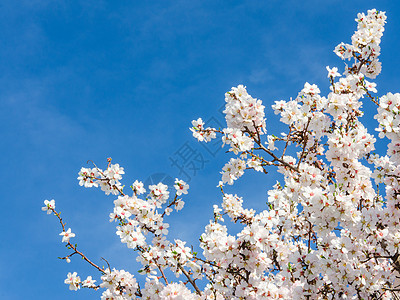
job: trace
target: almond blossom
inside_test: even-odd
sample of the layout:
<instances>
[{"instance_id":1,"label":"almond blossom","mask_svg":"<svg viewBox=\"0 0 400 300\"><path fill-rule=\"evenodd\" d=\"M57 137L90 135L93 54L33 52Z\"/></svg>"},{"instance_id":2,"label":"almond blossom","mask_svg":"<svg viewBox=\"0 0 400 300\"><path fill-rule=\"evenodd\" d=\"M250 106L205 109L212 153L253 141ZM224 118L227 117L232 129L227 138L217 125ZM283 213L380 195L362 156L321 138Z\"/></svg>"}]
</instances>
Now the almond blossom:
<instances>
[{"instance_id":1,"label":"almond blossom","mask_svg":"<svg viewBox=\"0 0 400 300\"><path fill-rule=\"evenodd\" d=\"M60 235L62 236L62 242L64 242L68 243L70 238L75 237L75 234L71 232L71 228L70 228L66 231L64 231L59 234Z\"/></svg>"},{"instance_id":2,"label":"almond blossom","mask_svg":"<svg viewBox=\"0 0 400 300\"><path fill-rule=\"evenodd\" d=\"M182 208L190 185L177 178L171 191L163 182L146 187L136 179L130 193L124 191L121 181L124 169L109 159L105 171L97 167L80 169L78 178L80 186L99 187L107 194L115 195L109 218L117 223L116 232L122 243L137 253L137 261L142 265L138 273L146 277L142 281L127 271L111 268L107 261L107 267L99 267L68 241L74 235L55 209L55 202L46 200L42 210L54 214L61 221L63 241L73 253L61 258L69 261L71 256L78 255L101 273L101 283L96 287L91 276L81 282L75 271L65 281L73 291L83 287L95 289L104 288L101 299L397 299L399 271L400 231L400 93L389 93L378 98L370 94L377 93L376 84L365 79L373 79L381 72L380 43L386 21L386 14L375 9L357 15L357 30L353 35L350 43L340 43L333 51L347 63L340 75L338 67L327 67L329 91L325 96L316 84L306 82L297 95L289 100L278 100L271 106L274 112L287 127L286 132L266 135L268 126L262 101L252 97L244 85L238 85L225 94L225 108L226 128L218 129L207 127L201 118L192 121L191 133L199 142L207 142L220 136L223 145L229 147L227 163L221 168L222 179L218 184L222 200L220 205L214 204L198 246L192 246L177 238L167 239L171 226L167 219ZM227 192L224 184L232 185L248 172L253 171L268 174L268 168L276 168L279 176L262 201L266 203L265 209L258 210L247 208L245 197ZM364 101L371 101L377 106L376 125L379 138L388 138L386 153L374 154L376 139L362 123ZM229 226L228 222L236 223L235 227Z\"/></svg>"}]
</instances>

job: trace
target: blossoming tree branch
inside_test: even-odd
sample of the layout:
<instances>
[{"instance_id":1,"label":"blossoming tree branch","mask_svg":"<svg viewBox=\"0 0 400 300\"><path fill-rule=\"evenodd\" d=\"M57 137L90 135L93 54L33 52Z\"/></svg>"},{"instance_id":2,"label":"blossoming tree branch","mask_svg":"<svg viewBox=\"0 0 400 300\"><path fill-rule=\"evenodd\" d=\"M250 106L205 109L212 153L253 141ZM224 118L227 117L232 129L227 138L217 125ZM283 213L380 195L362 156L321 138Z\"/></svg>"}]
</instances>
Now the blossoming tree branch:
<instances>
[{"instance_id":1,"label":"blossoming tree branch","mask_svg":"<svg viewBox=\"0 0 400 300\"><path fill-rule=\"evenodd\" d=\"M276 101L272 108L289 130L280 135L267 134L267 126L262 102L250 96L244 86L235 87L225 94L227 127L222 129L206 128L202 119L193 121L191 131L200 142L208 142L220 136L233 156L222 169L222 178L218 185L222 193L222 204L214 207L212 217L200 238L201 255L197 253L182 240L169 240L167 219L173 213L182 209L189 186L181 180L176 179L174 193L161 183L144 187L142 182L134 181L128 194L121 183L123 168L109 160L105 170L95 166L81 169L78 179L81 186L97 187L115 199L110 219L118 224L116 233L127 247L135 250L142 267L138 272L146 277L142 284L129 272L112 268L107 261L107 267L100 267L71 241L76 238L56 209L54 200L46 200L44 210L58 218L62 231L60 235L70 252L62 258L68 262L79 255L99 273L98 285L93 274L82 280L76 272L69 273L65 282L72 291L82 288L103 289L101 299L375 299L399 299L396 294L400 287L396 284L400 269L399 256L400 230L400 94L390 94L376 97L376 84L371 81L381 72L380 45L386 18L384 11L369 10L367 14L359 13L356 20L358 27L351 39L351 44L341 43L333 50L339 57L350 62L340 73L337 67L326 67L330 94L322 96L317 85L306 83L295 99L288 101ZM260 212L243 207L244 200L240 196L228 193L226 185L231 185L249 169L265 174L273 165L282 175L283 181L276 183L268 193L266 209ZM388 138L387 153L373 154L376 139L360 121L363 101L372 101L377 107L376 124L379 138ZM241 224L241 231L235 235L229 234L224 219Z\"/></svg>"}]
</instances>

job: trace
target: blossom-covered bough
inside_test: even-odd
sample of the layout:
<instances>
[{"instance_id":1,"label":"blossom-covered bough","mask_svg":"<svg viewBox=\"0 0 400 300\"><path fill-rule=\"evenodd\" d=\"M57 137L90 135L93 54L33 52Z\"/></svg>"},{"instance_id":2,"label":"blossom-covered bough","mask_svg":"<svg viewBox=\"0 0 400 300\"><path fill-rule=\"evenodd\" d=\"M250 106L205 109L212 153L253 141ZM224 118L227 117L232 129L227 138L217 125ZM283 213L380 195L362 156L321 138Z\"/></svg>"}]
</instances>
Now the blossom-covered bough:
<instances>
[{"instance_id":1,"label":"blossom-covered bough","mask_svg":"<svg viewBox=\"0 0 400 300\"><path fill-rule=\"evenodd\" d=\"M45 201L44 210L57 216L62 226L62 239L73 253L61 259L68 260L78 254L101 273L101 283L97 286L91 276L81 282L76 272L70 273L65 281L73 291L83 287L96 289L105 288L101 299L396 299L400 286L396 284L400 269L399 257L400 225L400 94L388 94L379 98L372 95L377 92L375 83L367 81L374 78L382 71L379 60L380 44L386 18L384 11L369 10L367 14L357 14L358 29L352 37L351 44L340 43L333 51L344 60L350 60L352 64L345 66L341 75L336 67L327 68L331 92L326 96L321 96L318 86L307 83L295 99L288 101L276 101L272 108L288 128L288 132L279 136L267 133L267 125L262 102L250 96L244 86L235 87L225 95L227 127L223 129L205 128L201 118L192 122L192 133L199 141L207 142L220 135L233 156L222 170L221 190L223 197L221 206L214 205L213 217L200 238L201 255L196 253L181 240L167 241L169 224L165 220L174 210L178 211L185 206L181 196L188 193L188 185L179 179L175 181L175 195L171 198L167 186L161 183L149 186L148 196L142 182L134 181L131 194L125 193L121 183L123 168L109 160L105 171L97 167L80 169L78 182L85 187L100 187L107 194L118 196L109 220L118 222L117 234L128 247L137 250L139 262L144 266L138 272L147 276L142 285L127 271L99 267L85 256L70 240L75 235L65 225L55 207L54 201ZM267 208L260 212L244 208L242 197L225 192L225 184L232 185L248 168L265 174L270 166L275 166L284 177L268 193ZM386 155L373 154L375 139L360 121L363 101L373 101L379 109L376 118L380 138L390 139ZM230 235L224 217L243 226L237 235Z\"/></svg>"}]
</instances>

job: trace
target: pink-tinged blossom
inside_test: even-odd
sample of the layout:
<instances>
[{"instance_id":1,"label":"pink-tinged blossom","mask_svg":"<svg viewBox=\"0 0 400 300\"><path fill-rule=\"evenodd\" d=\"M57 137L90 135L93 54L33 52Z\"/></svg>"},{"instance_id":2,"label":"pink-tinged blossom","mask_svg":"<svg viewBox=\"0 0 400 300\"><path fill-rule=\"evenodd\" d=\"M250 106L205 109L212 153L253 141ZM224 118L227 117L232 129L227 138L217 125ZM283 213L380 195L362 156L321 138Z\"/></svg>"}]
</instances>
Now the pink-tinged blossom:
<instances>
[{"instance_id":1,"label":"pink-tinged blossom","mask_svg":"<svg viewBox=\"0 0 400 300\"><path fill-rule=\"evenodd\" d=\"M158 225L156 230L155 233L157 235L167 235L168 233L169 224L167 223L162 223Z\"/></svg>"},{"instance_id":2,"label":"pink-tinged blossom","mask_svg":"<svg viewBox=\"0 0 400 300\"><path fill-rule=\"evenodd\" d=\"M252 158L247 161L247 166L250 168L252 168L257 171L260 172L264 171L263 170L262 164L260 160L256 157L250 157Z\"/></svg>"},{"instance_id":3,"label":"pink-tinged blossom","mask_svg":"<svg viewBox=\"0 0 400 300\"><path fill-rule=\"evenodd\" d=\"M140 195L145 193L146 191L144 187L144 184L141 182L137 180L132 184L132 188L135 193L135 194Z\"/></svg>"},{"instance_id":4,"label":"pink-tinged blossom","mask_svg":"<svg viewBox=\"0 0 400 300\"><path fill-rule=\"evenodd\" d=\"M176 178L174 186L177 191L176 194L179 196L183 194L187 194L188 193L189 185L185 182L183 180L179 180Z\"/></svg>"},{"instance_id":5,"label":"pink-tinged blossom","mask_svg":"<svg viewBox=\"0 0 400 300\"><path fill-rule=\"evenodd\" d=\"M265 118L264 107L261 100L255 99L248 94L245 86L240 85L236 87L232 87L231 91L225 94L226 106L224 112L226 115L227 127L230 128L242 130L242 131L249 130L252 132L257 132L262 135L265 131L266 124L265 123Z\"/></svg>"},{"instance_id":6,"label":"pink-tinged blossom","mask_svg":"<svg viewBox=\"0 0 400 300\"><path fill-rule=\"evenodd\" d=\"M130 217L131 216L131 212L119 206L114 208L114 212L110 214L110 222L111 222L118 219L126 219Z\"/></svg>"},{"instance_id":7,"label":"pink-tinged blossom","mask_svg":"<svg viewBox=\"0 0 400 300\"><path fill-rule=\"evenodd\" d=\"M168 186L164 184L160 183L156 184L158 185L149 185L150 193L149 195L154 198L159 200L162 199L166 200L167 199L169 194L168 190Z\"/></svg>"},{"instance_id":8,"label":"pink-tinged blossom","mask_svg":"<svg viewBox=\"0 0 400 300\"><path fill-rule=\"evenodd\" d=\"M243 152L248 151L252 149L254 145L254 141L247 135L242 132L241 130L232 128L227 128L223 130L223 131L225 135L222 138L224 144L222 145L229 144L231 147L231 151L232 151L236 154L240 153L238 152Z\"/></svg>"},{"instance_id":9,"label":"pink-tinged blossom","mask_svg":"<svg viewBox=\"0 0 400 300\"><path fill-rule=\"evenodd\" d=\"M67 275L67 279L65 279L64 283L69 285L69 289L72 290L77 291L80 287L80 282L81 284L80 278L81 277L77 276L77 272L70 273L70 271Z\"/></svg>"},{"instance_id":10,"label":"pink-tinged blossom","mask_svg":"<svg viewBox=\"0 0 400 300\"><path fill-rule=\"evenodd\" d=\"M163 289L160 294L160 299L167 300L193 300L197 298L194 294L192 294L188 288L181 282L179 283L173 283L166 285Z\"/></svg>"},{"instance_id":11,"label":"pink-tinged blossom","mask_svg":"<svg viewBox=\"0 0 400 300\"><path fill-rule=\"evenodd\" d=\"M376 84L377 83L369 82L365 80L365 85L368 91L370 91L374 93L377 93Z\"/></svg>"},{"instance_id":12,"label":"pink-tinged blossom","mask_svg":"<svg viewBox=\"0 0 400 300\"><path fill-rule=\"evenodd\" d=\"M192 127L189 129L192 131L193 135L198 141L203 142L208 142L215 138L216 136L215 129L213 128L207 127L209 128L204 128L204 124L203 120L200 118L197 120L193 120L192 123Z\"/></svg>"},{"instance_id":13,"label":"pink-tinged blossom","mask_svg":"<svg viewBox=\"0 0 400 300\"><path fill-rule=\"evenodd\" d=\"M352 56L353 51L354 47L351 45L343 43L338 44L334 50L334 51L340 58L345 59L350 59Z\"/></svg>"},{"instance_id":14,"label":"pink-tinged blossom","mask_svg":"<svg viewBox=\"0 0 400 300\"><path fill-rule=\"evenodd\" d=\"M70 238L75 237L75 234L71 232L71 228L70 228L66 231L64 231L58 235L63 236L62 238L62 242L68 243Z\"/></svg>"},{"instance_id":15,"label":"pink-tinged blossom","mask_svg":"<svg viewBox=\"0 0 400 300\"><path fill-rule=\"evenodd\" d=\"M221 173L222 175L222 179L223 183L227 183L231 186L235 180L236 180L244 174L244 171L246 167L246 162L240 159L231 158L229 162L224 166Z\"/></svg>"},{"instance_id":16,"label":"pink-tinged blossom","mask_svg":"<svg viewBox=\"0 0 400 300\"><path fill-rule=\"evenodd\" d=\"M136 225L126 224L126 225L117 227L117 235L121 237L120 238L122 243L126 243L128 248L130 248L134 249L138 246L144 246L145 244L145 238L141 231L140 232L140 228L136 227Z\"/></svg>"},{"instance_id":17,"label":"pink-tinged blossom","mask_svg":"<svg viewBox=\"0 0 400 300\"><path fill-rule=\"evenodd\" d=\"M111 164L103 173L107 179L109 179L114 182L112 182L113 185L115 181L116 182L122 179L122 175L125 174L124 169L117 164Z\"/></svg>"},{"instance_id":18,"label":"pink-tinged blossom","mask_svg":"<svg viewBox=\"0 0 400 300\"><path fill-rule=\"evenodd\" d=\"M111 272L110 269L107 269L101 279L103 281L100 285L101 288L106 288L107 290L102 294L102 299L134 299L136 290L137 292L138 285L136 280L132 274L123 270L118 270L114 269Z\"/></svg>"},{"instance_id":19,"label":"pink-tinged blossom","mask_svg":"<svg viewBox=\"0 0 400 300\"><path fill-rule=\"evenodd\" d=\"M178 211L182 209L183 209L185 202L182 200L177 200L175 204L175 208L177 212Z\"/></svg>"},{"instance_id":20,"label":"pink-tinged blossom","mask_svg":"<svg viewBox=\"0 0 400 300\"><path fill-rule=\"evenodd\" d=\"M55 207L55 201L53 198L52 200L48 201L50 200L45 200L44 202L45 206L43 208L42 206L42 211L46 211L48 213L46 214L50 214L54 211Z\"/></svg>"},{"instance_id":21,"label":"pink-tinged blossom","mask_svg":"<svg viewBox=\"0 0 400 300\"><path fill-rule=\"evenodd\" d=\"M82 281L82 287L92 288L96 286L95 284L96 280L94 280L93 281L92 276L88 276L85 280Z\"/></svg>"},{"instance_id":22,"label":"pink-tinged blossom","mask_svg":"<svg viewBox=\"0 0 400 300\"><path fill-rule=\"evenodd\" d=\"M80 186L89 187L98 187L98 182L96 178L98 178L100 175L97 168L90 169L88 168L81 168L80 173L79 171L79 176L77 179L79 180L79 184Z\"/></svg>"},{"instance_id":23,"label":"pink-tinged blossom","mask_svg":"<svg viewBox=\"0 0 400 300\"><path fill-rule=\"evenodd\" d=\"M326 66L326 68L328 72L328 78L332 77L333 78L340 76L341 76L339 72L338 74L338 69L337 67L333 67L332 69L328 66Z\"/></svg>"},{"instance_id":24,"label":"pink-tinged blossom","mask_svg":"<svg viewBox=\"0 0 400 300\"><path fill-rule=\"evenodd\" d=\"M317 85L313 84L312 85L307 82L306 82L302 91L304 94L308 94L312 95L319 94L320 92L319 87L318 89Z\"/></svg>"},{"instance_id":25,"label":"pink-tinged blossom","mask_svg":"<svg viewBox=\"0 0 400 300\"><path fill-rule=\"evenodd\" d=\"M192 122L193 128L194 130L199 131L204 129L204 121L200 118L196 119L198 120L193 120Z\"/></svg>"}]
</instances>

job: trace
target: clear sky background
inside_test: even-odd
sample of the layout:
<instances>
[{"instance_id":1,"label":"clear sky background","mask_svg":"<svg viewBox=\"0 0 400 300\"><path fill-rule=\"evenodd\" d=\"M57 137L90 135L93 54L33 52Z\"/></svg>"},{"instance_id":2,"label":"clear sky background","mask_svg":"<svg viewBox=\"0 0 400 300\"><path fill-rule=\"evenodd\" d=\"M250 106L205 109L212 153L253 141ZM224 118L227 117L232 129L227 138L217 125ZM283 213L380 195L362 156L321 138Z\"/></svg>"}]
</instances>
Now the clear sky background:
<instances>
[{"instance_id":1,"label":"clear sky background","mask_svg":"<svg viewBox=\"0 0 400 300\"><path fill-rule=\"evenodd\" d=\"M381 43L383 71L376 81L380 95L400 91L399 56L400 6L396 1L341 1L337 0L293 1L98 1L50 1L42 0L16 1L0 1L0 111L1 181L4 185L1 194L0 299L98 299L101 293L85 290L70 292L64 282L67 272L77 271L82 279L91 274L99 281L99 274L77 257L69 264L56 258L70 254L61 242L60 227L56 218L41 212L44 199L54 199L67 224L77 236L73 241L94 261L102 265L100 257L106 257L112 266L136 273L135 253L124 246L115 234L115 225L107 222L115 197L107 197L100 190L80 188L76 179L79 169L92 159L99 167L105 167L108 156L125 168L124 184L128 186L136 179L144 181L158 173L187 180L190 175L190 188L184 210L168 219L171 225L169 239L181 238L198 248L198 239L212 214L212 205L221 202L221 195L216 186L220 178L220 170L229 157L221 150L212 146L205 148L193 139L188 128L192 120L200 117L224 124L224 119L219 110L224 103L224 93L239 84L245 84L252 96L263 100L266 110L268 132L278 134L283 130L270 108L272 101L296 97L306 81L318 84L325 96L328 90L326 66L337 66L343 71L344 64L332 51L340 41L348 42L356 27L354 20L358 12L372 8L387 11L388 23ZM246 207L265 208L266 192L278 178L273 171L268 177L250 172L226 191L244 196ZM171 160L179 160L182 149L191 149L192 159L183 164L185 174L171 164ZM366 103L366 116L375 114L376 108ZM373 119L370 124L371 131L375 126Z\"/></svg>"}]
</instances>

